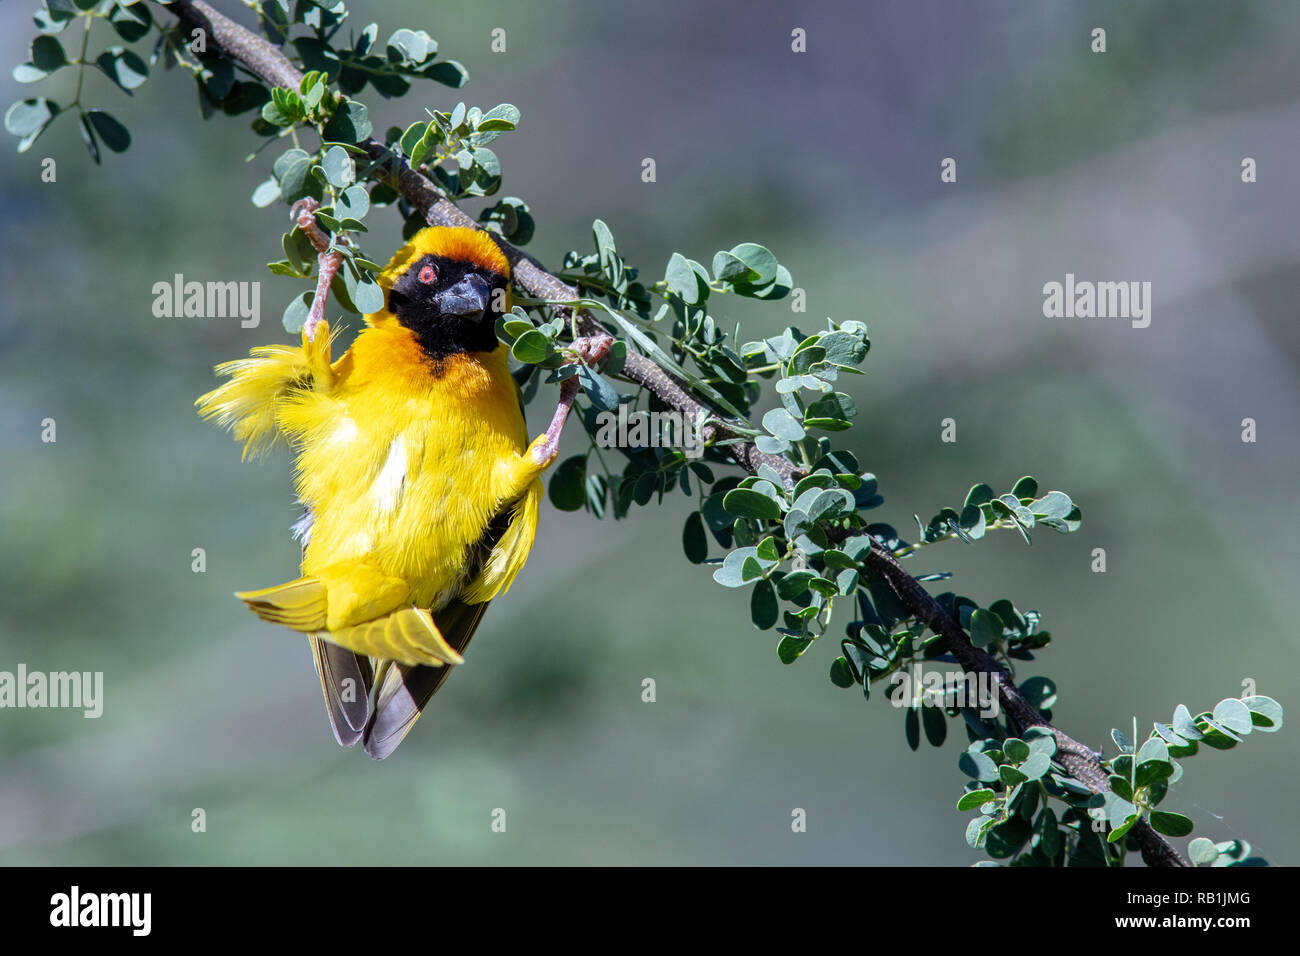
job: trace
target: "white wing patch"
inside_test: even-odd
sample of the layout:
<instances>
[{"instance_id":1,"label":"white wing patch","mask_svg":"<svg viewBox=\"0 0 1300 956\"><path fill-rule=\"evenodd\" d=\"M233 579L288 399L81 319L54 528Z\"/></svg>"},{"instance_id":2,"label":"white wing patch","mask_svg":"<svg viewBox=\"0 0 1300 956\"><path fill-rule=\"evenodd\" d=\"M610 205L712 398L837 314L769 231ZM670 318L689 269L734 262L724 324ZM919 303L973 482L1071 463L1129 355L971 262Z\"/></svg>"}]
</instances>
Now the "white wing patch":
<instances>
[{"instance_id":1,"label":"white wing patch","mask_svg":"<svg viewBox=\"0 0 1300 956\"><path fill-rule=\"evenodd\" d=\"M407 475L407 459L403 437L399 434L391 444L386 461L370 488L375 500L375 507L381 512L387 513L395 510L401 500Z\"/></svg>"}]
</instances>

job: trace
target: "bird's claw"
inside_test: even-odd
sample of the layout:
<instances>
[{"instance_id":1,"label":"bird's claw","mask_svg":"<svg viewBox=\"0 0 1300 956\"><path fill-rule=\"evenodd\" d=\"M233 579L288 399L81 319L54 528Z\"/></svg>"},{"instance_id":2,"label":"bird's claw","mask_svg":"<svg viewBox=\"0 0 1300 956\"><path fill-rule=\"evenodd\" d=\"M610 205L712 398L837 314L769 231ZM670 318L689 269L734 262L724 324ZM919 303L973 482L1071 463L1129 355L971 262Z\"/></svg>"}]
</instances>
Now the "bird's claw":
<instances>
[{"instance_id":1,"label":"bird's claw","mask_svg":"<svg viewBox=\"0 0 1300 956\"><path fill-rule=\"evenodd\" d=\"M604 332L593 335L581 336L572 342L569 348L580 360L583 364L595 368L609 357L615 340L613 336Z\"/></svg>"},{"instance_id":2,"label":"bird's claw","mask_svg":"<svg viewBox=\"0 0 1300 956\"><path fill-rule=\"evenodd\" d=\"M321 207L319 201L312 197L304 197L291 205L291 215L295 220L297 226L308 238L318 253L319 270L317 288L308 317L302 329L304 340L309 343L314 341L321 326L325 323L324 312L330 284L342 262L342 254L331 247L330 237L318 224L314 213Z\"/></svg>"}]
</instances>

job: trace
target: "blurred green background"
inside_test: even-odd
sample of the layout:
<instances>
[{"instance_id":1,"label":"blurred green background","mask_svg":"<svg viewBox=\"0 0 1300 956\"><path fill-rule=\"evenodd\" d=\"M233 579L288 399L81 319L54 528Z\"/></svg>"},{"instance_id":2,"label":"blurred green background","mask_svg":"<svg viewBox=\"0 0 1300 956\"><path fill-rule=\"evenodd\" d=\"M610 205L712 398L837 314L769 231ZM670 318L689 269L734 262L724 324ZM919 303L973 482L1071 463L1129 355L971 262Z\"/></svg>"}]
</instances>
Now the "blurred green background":
<instances>
[{"instance_id":1,"label":"blurred green background","mask_svg":"<svg viewBox=\"0 0 1300 956\"><path fill-rule=\"evenodd\" d=\"M861 413L851 442L887 500L873 516L907 530L982 480L1003 491L1026 472L1075 496L1085 516L1079 533L944 544L917 557L913 570L953 569L958 593L1040 609L1055 641L1021 676L1045 672L1060 684L1059 724L1098 748L1112 727L1167 719L1180 701L1196 711L1241 692L1244 679L1292 708L1300 663L1290 607L1296 580L1300 230L1296 230L1300 7L1291 4L899 2L762 5L750 3L357 3L353 22L426 28L472 77L460 94L428 83L397 104L366 94L378 130L456 103L519 105L524 122L498 142L507 193L526 198L539 224L531 252L553 265L568 248L590 249L590 220L604 218L630 261L657 275L674 248L703 261L742 240L766 242L808 292L809 314L793 318L786 303L720 303L720 318L744 320L744 339L828 317L866 320L874 341L864 377L849 382ZM0 862L11 864L459 863L752 864L968 864L956 758L966 738L955 724L942 752L908 752L901 711L829 684L830 640L783 667L772 636L749 625L746 593L725 591L680 553L682 510L674 500L618 524L546 509L530 565L488 615L468 658L394 757L379 764L333 743L305 641L254 619L229 592L291 578L297 558L287 456L241 466L237 445L194 415L192 399L213 385L212 365L286 336L278 314L299 286L262 268L278 256L284 209L255 210L247 201L274 153L242 162L257 142L244 119L199 123L192 82L160 71L131 99L94 74L87 95L130 126L134 147L94 168L66 116L27 154L0 151L0 669L104 671L106 708L98 721L74 711L0 710ZM1213 840L1244 837L1275 864L1299 858L1295 727L1192 759L1167 801ZM1044 319L1041 286L1066 275L1153 282L1153 324L1142 331L1123 321ZM179 272L197 280L262 280L262 327L242 330L235 319L155 319L151 286ZM24 0L0 6L5 103L32 94L70 100L70 76L35 90L7 79L35 32ZM378 259L397 246L396 215L374 215L367 250ZM958 159L958 183L939 183L941 158ZM1107 28L1108 53L1089 52L1092 27ZM939 442L942 418L958 420L958 442ZM1108 574L1089 572L1094 547L1107 549ZM1258 420L1258 443L1240 442L1242 418ZM1258 183L1240 182L1244 156L1258 160ZM57 157L57 183L38 180L45 156ZM642 678L657 679L658 703L641 703ZM807 30L807 54L790 52L792 28ZM808 811L807 833L790 832L793 807ZM640 182L642 158L656 159L658 182ZM207 573L190 571L194 547L207 549ZM489 52L495 27L507 30L507 52ZM506 834L488 828L496 807L508 811ZM57 443L40 442L45 417L57 420ZM206 810L207 832L191 833L192 809ZM529 412L535 431L548 415L541 400Z\"/></svg>"}]
</instances>

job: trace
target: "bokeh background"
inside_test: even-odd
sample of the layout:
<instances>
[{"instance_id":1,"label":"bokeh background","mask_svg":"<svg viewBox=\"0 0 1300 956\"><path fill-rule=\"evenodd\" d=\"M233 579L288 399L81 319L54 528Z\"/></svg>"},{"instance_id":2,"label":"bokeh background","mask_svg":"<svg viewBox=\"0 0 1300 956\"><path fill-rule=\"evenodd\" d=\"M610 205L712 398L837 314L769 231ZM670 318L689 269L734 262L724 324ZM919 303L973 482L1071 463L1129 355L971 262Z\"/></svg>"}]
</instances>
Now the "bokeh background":
<instances>
[{"instance_id":1,"label":"bokeh background","mask_svg":"<svg viewBox=\"0 0 1300 956\"><path fill-rule=\"evenodd\" d=\"M865 376L849 383L861 412L851 442L887 500L876 516L905 530L984 480L1003 491L1026 472L1075 496L1085 516L1079 533L944 544L918 559L916 570L952 569L958 593L1040 609L1055 642L1020 674L1049 673L1060 685L1059 724L1099 748L1112 727L1167 719L1180 701L1196 711L1241 692L1244 679L1293 708L1300 664L1294 623L1300 258L1298 6L1274 3L689 3L356 2L353 22L426 28L471 74L461 93L429 84L396 104L367 95L378 129L419 119L425 106L518 104L524 123L498 141L507 193L525 197L540 224L531 251L547 263L590 243L590 220L604 218L630 261L657 275L674 248L703 261L742 240L768 243L808 294L810 328L826 316L867 321L874 341ZM462 863L671 864L967 864L981 857L964 844L958 726L942 749L907 750L901 712L827 681L837 643L823 642L790 667L777 662L774 637L749 625L746 594L721 589L680 553L681 510L673 500L617 524L546 508L531 564L489 614L469 656L395 757L378 764L333 743L305 641L253 619L229 592L292 577L297 559L287 457L241 465L236 444L195 417L192 399L213 384L211 365L285 336L278 313L299 286L262 268L278 254L283 209L255 210L246 200L270 167L243 119L200 123L189 78L160 71L132 98L88 74L88 101L108 108L133 130L133 149L93 167L66 116L28 154L0 153L0 669L104 671L104 717L69 711L0 711L0 862L8 864ZM1288 729L1194 758L1167 801L1216 841L1243 836L1275 864L1300 860L1298 732ZM1043 318L1041 287L1065 276L1153 282L1153 323ZM202 280L262 280L262 323L153 317L151 285L178 272ZM0 61L19 63L33 34L27 1L0 6ZM720 303L752 339L791 322L788 303ZM396 216L372 215L369 248L377 258L398 244ZM958 159L958 183L940 183L941 158ZM1093 26L1108 30L1105 55L1088 50ZM939 442L942 418L958 420L957 443ZM45 156L57 157L57 183L38 181ZM657 679L658 703L640 702L642 678ZM35 93L7 77L3 103ZM1108 573L1089 572L1094 547L1107 549ZM658 182L640 182L642 158L656 158ZM1241 443L1244 417L1258 420L1258 443ZM793 807L808 811L807 833L790 832ZM1258 183L1240 182L1245 156L1258 161ZM790 52L792 28L807 30L807 53ZM507 30L507 53L489 52L494 27ZM192 548L207 549L207 573L191 572ZM495 807L508 811L506 834L488 828ZM71 99L64 77L37 93ZM45 417L57 420L57 443L40 442ZM192 809L206 810L207 832L191 833Z\"/></svg>"}]
</instances>

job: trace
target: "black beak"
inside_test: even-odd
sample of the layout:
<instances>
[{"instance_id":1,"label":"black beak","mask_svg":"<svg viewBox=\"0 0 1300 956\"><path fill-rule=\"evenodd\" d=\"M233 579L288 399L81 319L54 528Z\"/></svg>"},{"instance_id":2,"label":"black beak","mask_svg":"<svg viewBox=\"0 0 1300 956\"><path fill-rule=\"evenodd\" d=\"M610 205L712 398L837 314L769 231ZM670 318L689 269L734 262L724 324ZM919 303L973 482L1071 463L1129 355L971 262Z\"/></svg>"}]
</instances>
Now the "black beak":
<instances>
[{"instance_id":1,"label":"black beak","mask_svg":"<svg viewBox=\"0 0 1300 956\"><path fill-rule=\"evenodd\" d=\"M480 318L487 310L490 287L487 281L481 276L471 272L454 285L438 294L435 300L441 314L457 316L472 319Z\"/></svg>"}]
</instances>

